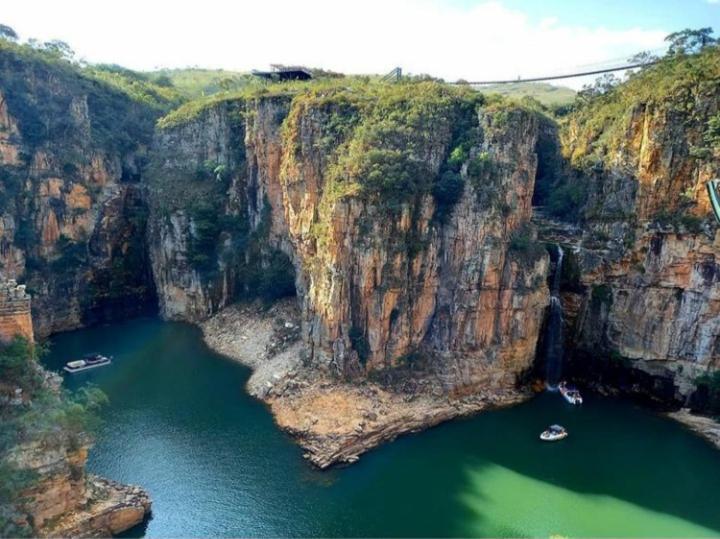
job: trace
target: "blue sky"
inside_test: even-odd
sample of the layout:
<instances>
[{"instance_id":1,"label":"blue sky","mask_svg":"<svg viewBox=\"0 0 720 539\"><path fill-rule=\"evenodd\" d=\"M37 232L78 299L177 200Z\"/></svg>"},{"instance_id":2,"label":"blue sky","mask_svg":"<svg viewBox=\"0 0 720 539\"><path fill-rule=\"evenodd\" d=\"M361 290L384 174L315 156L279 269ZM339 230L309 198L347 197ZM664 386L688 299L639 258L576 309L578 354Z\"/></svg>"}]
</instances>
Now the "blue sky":
<instances>
[{"instance_id":1,"label":"blue sky","mask_svg":"<svg viewBox=\"0 0 720 539\"><path fill-rule=\"evenodd\" d=\"M626 58L637 52L662 48L666 34L687 27L713 26L720 31L720 0L538 0L201 0L137 0L109 1L87 0L6 0L0 14L0 22L12 26L24 38L63 39L88 61L114 63L141 70L168 67L200 66L245 71L275 63L311 65L348 73L385 73L398 66L411 73L425 73L449 79L484 80L566 73L580 66L594 65L608 59ZM562 81L577 88L586 80Z\"/></svg>"},{"instance_id":2,"label":"blue sky","mask_svg":"<svg viewBox=\"0 0 720 539\"><path fill-rule=\"evenodd\" d=\"M720 0L713 2L706 0L504 0L502 3L509 8L521 10L534 20L539 21L547 17L556 17L560 24L573 25L588 25L603 26L613 29L620 29L635 26L647 28L664 28L672 31L687 27L694 28L712 26L720 32ZM449 0L457 6L468 7L482 2L478 0Z\"/></svg>"}]
</instances>

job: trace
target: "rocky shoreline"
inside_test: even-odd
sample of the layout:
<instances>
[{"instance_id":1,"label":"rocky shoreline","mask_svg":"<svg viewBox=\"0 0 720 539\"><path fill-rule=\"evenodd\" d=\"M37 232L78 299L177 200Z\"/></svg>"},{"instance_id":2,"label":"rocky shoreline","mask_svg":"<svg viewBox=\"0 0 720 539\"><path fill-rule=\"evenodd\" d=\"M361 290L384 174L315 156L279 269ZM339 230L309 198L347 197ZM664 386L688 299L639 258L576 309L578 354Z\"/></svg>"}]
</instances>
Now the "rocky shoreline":
<instances>
[{"instance_id":1,"label":"rocky shoreline","mask_svg":"<svg viewBox=\"0 0 720 539\"><path fill-rule=\"evenodd\" d=\"M680 409L682 410L666 413L667 417L674 419L710 442L717 448L720 449L720 423L712 418L705 416L695 415L687 408Z\"/></svg>"},{"instance_id":2,"label":"rocky shoreline","mask_svg":"<svg viewBox=\"0 0 720 539\"><path fill-rule=\"evenodd\" d=\"M337 464L356 462L361 454L403 434L417 432L454 418L470 415L486 409L516 404L528 398L530 394L509 388L486 391L481 395L454 397L423 389L415 391L399 390L378 382L366 380L361 383L348 383L303 364L301 353L299 313L294 299L282 301L267 309L258 304L239 304L230 306L201 324L205 342L213 349L252 368L254 372L247 383L247 391L268 405L279 427L290 434L305 451L304 457L321 469Z\"/></svg>"},{"instance_id":3,"label":"rocky shoreline","mask_svg":"<svg viewBox=\"0 0 720 539\"><path fill-rule=\"evenodd\" d=\"M143 522L150 513L152 502L147 492L139 486L127 485L90 474L87 479L88 498L86 504L81 508L70 513L41 531L42 537L107 537L119 534Z\"/></svg>"}]
</instances>

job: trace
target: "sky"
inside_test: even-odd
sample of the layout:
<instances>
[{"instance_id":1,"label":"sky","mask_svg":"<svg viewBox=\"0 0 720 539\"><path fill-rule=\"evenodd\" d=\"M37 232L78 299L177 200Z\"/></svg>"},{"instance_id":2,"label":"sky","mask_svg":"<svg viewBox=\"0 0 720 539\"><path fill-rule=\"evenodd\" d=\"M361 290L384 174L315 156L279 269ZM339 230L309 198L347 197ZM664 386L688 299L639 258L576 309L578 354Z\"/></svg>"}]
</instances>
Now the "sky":
<instances>
[{"instance_id":1,"label":"sky","mask_svg":"<svg viewBox=\"0 0 720 539\"><path fill-rule=\"evenodd\" d=\"M624 59L639 51L662 49L667 33L689 27L714 26L720 33L720 0L244 0L1 0L0 23L13 27L23 40L32 37L42 40L59 39L67 42L83 59L96 63L116 63L135 70L195 66L245 71L255 68L264 69L272 63L304 65L348 73L386 73L398 65L411 74L425 73L451 80L486 80L560 74L590 67L607 60ZM584 80L560 81L577 88Z\"/></svg>"}]
</instances>

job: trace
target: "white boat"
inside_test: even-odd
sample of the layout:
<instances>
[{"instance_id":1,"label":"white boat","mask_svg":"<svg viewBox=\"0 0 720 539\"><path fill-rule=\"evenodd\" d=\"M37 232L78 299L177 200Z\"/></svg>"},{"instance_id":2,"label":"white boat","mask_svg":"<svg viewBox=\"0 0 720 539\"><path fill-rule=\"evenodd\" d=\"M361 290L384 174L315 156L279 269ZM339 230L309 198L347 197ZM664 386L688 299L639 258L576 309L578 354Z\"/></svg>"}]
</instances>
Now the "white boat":
<instances>
[{"instance_id":1,"label":"white boat","mask_svg":"<svg viewBox=\"0 0 720 539\"><path fill-rule=\"evenodd\" d=\"M559 391L565 400L569 403L574 405L578 405L583 403L582 397L580 393L575 387L569 386L563 380L558 386Z\"/></svg>"},{"instance_id":2,"label":"white boat","mask_svg":"<svg viewBox=\"0 0 720 539\"><path fill-rule=\"evenodd\" d=\"M64 370L69 373L75 373L107 365L111 363L111 358L98 354L88 354L82 358L84 359L70 361L65 365Z\"/></svg>"},{"instance_id":3,"label":"white boat","mask_svg":"<svg viewBox=\"0 0 720 539\"><path fill-rule=\"evenodd\" d=\"M567 437L568 433L565 428L559 425L552 425L540 434L540 439L544 441L558 441L563 439Z\"/></svg>"}]
</instances>

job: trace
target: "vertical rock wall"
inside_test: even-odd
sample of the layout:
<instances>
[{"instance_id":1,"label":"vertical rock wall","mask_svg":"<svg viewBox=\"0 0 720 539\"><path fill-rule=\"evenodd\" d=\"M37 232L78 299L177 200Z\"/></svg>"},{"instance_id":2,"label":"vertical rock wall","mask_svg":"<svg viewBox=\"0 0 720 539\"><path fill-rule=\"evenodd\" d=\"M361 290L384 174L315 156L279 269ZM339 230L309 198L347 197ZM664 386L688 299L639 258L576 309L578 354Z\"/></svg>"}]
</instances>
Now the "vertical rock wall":
<instances>
[{"instance_id":1,"label":"vertical rock wall","mask_svg":"<svg viewBox=\"0 0 720 539\"><path fill-rule=\"evenodd\" d=\"M487 108L476 117L470 157L482 156L492 162L492 173L474 183L462 168L465 187L449 216L440 223L433 195L418 196L389 213L382 204L359 196L335 197L327 177L344 139L335 132L336 105L315 104L281 96L222 102L185 121L166 127L157 136L149 180L154 199L151 221L151 253L162 313L169 318L200 320L243 294L245 262L256 254L251 242L236 242L240 235L289 254L295 267L297 291L302 299L307 358L315 365L344 376L407 365L415 356L432 357L431 366L448 390L491 384L512 385L518 374L530 368L548 294L545 279L549 261L544 251L513 245L517 234L533 235L529 223L537 160L535 149L538 127L535 113L521 109ZM215 238L217 248L211 271L200 271L190 263L189 245L194 239L194 200L213 197L216 212L237 220L243 230L225 225ZM427 142L416 150L433 175L437 175L451 149L453 126L440 119L428 131ZM209 163L205 168L222 171L193 179L193 172ZM235 245L234 258L222 254L228 245Z\"/></svg>"}]
</instances>

